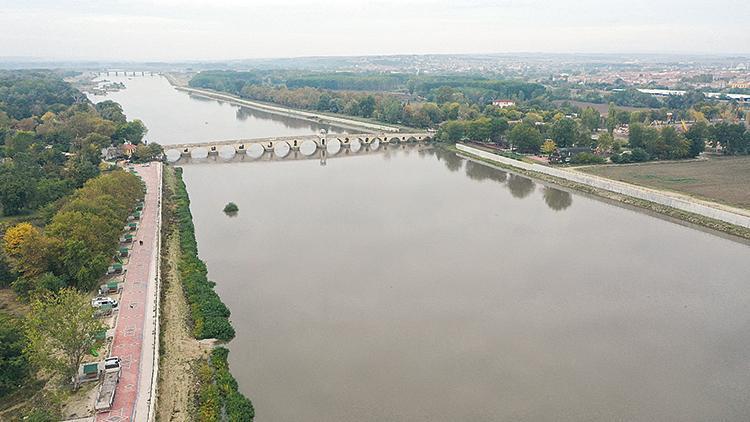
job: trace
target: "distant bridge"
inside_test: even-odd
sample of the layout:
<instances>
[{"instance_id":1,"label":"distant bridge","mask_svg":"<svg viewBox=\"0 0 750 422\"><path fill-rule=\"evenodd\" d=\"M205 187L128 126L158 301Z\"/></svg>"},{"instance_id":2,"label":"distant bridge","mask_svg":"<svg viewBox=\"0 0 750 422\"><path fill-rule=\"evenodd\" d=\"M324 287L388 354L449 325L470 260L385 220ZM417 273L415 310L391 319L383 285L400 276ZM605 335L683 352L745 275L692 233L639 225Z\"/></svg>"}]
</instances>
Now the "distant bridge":
<instances>
[{"instance_id":1,"label":"distant bridge","mask_svg":"<svg viewBox=\"0 0 750 422\"><path fill-rule=\"evenodd\" d=\"M230 140L189 143L165 146L165 154L169 162L178 162L181 158L204 159L211 155L215 155L227 159L231 159L238 155L244 155L252 159L258 159L264 156L280 159L287 158L290 154L297 158L313 158L316 152L321 153L325 156L335 156L341 152L354 153L377 150L381 145L396 144L424 143L433 141L433 133L427 132L418 133L358 134L336 134L282 137Z\"/></svg>"}]
</instances>

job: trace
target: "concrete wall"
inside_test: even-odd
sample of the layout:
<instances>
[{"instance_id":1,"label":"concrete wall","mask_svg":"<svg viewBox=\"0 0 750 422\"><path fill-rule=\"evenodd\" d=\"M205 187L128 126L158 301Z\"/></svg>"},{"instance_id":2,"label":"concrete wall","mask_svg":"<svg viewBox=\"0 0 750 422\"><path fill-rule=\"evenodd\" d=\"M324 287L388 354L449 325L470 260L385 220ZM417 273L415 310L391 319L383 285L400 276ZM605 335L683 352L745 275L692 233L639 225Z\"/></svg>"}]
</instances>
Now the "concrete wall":
<instances>
[{"instance_id":1,"label":"concrete wall","mask_svg":"<svg viewBox=\"0 0 750 422\"><path fill-rule=\"evenodd\" d=\"M541 165L527 163L501 156L461 144L456 145L458 150L489 160L525 170L537 172L582 184L670 207L750 229L750 212L719 205L713 206L709 203L697 200L693 200L680 196L613 180L569 170Z\"/></svg>"}]
</instances>

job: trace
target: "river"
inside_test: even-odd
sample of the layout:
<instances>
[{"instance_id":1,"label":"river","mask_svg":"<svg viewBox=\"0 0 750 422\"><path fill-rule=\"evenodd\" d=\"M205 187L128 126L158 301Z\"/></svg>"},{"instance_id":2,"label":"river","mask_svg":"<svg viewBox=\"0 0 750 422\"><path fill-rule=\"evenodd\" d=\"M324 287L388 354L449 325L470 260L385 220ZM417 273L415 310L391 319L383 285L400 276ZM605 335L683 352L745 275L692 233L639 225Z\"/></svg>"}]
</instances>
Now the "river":
<instances>
[{"instance_id":1,"label":"river","mask_svg":"<svg viewBox=\"0 0 750 422\"><path fill-rule=\"evenodd\" d=\"M750 412L750 284L750 250L745 244L469 161L425 146L390 146L369 154L328 157L325 167L317 160L191 163L183 166L201 254L223 300L229 305L238 336L231 344L230 364L243 392L253 400L259 422L429 421L573 421L588 420L671 421L746 420ZM233 132L217 123L238 118L236 109L216 102L182 101L178 107L147 113L147 107L129 108L150 101L173 105L185 94L165 89L145 100L121 101L129 116L141 118L158 135L173 142L193 137L203 121L218 122L200 134L213 139ZM223 214L221 208L231 200L241 209L235 218ZM129 80L127 89L116 94L121 98L143 96ZM258 136L266 136L272 123L257 115ZM241 126L245 137L253 136L254 123L226 123Z\"/></svg>"}]
</instances>

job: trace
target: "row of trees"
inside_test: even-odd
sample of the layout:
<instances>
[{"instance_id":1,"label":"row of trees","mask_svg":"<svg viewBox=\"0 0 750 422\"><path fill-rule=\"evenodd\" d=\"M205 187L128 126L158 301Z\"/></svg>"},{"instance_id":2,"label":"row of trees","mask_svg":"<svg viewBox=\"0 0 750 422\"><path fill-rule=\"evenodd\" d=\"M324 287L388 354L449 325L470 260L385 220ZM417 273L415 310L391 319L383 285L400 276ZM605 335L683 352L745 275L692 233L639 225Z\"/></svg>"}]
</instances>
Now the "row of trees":
<instances>
[{"instance_id":1,"label":"row of trees","mask_svg":"<svg viewBox=\"0 0 750 422\"><path fill-rule=\"evenodd\" d=\"M84 186L58 204L59 208L43 231L27 222L20 223L8 229L3 236L3 248L12 268L19 277L13 284L20 293L27 294L34 291L55 290L65 286L73 286L85 291L92 290L100 276L105 273L122 232L124 223L138 200L143 197L142 181L132 174L119 170L104 174L88 181Z\"/></svg>"},{"instance_id":2,"label":"row of trees","mask_svg":"<svg viewBox=\"0 0 750 422\"><path fill-rule=\"evenodd\" d=\"M261 72L238 72L213 71L199 73L190 82L191 86L230 92L251 99L285 105L290 107L370 118L389 123L424 128L433 127L447 120L477 118L486 104L497 98L530 99L541 95L546 91L542 85L515 81L504 81L475 77L450 77L412 76L408 78L402 75L316 73L283 77L272 77Z\"/></svg>"}]
</instances>

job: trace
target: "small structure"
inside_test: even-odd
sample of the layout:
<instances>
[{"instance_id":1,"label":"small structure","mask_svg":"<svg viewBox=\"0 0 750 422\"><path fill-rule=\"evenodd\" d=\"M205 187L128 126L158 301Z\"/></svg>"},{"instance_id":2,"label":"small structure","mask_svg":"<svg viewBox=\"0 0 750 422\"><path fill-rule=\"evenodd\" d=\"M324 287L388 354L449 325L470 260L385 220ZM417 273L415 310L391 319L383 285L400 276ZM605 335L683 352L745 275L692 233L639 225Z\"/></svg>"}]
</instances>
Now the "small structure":
<instances>
[{"instance_id":1,"label":"small structure","mask_svg":"<svg viewBox=\"0 0 750 422\"><path fill-rule=\"evenodd\" d=\"M492 101L492 105L496 107L502 108L506 108L511 107L516 105L516 102L512 100L506 99L498 99Z\"/></svg>"},{"instance_id":2,"label":"small structure","mask_svg":"<svg viewBox=\"0 0 750 422\"><path fill-rule=\"evenodd\" d=\"M113 307L112 304L107 303L103 303L96 308L94 315L97 317L104 317L112 315L113 311Z\"/></svg>"},{"instance_id":3,"label":"small structure","mask_svg":"<svg viewBox=\"0 0 750 422\"><path fill-rule=\"evenodd\" d=\"M120 274L123 272L124 268L122 263L113 263L108 269L107 273L110 274Z\"/></svg>"},{"instance_id":4,"label":"small structure","mask_svg":"<svg viewBox=\"0 0 750 422\"><path fill-rule=\"evenodd\" d=\"M100 295L104 295L112 293L117 293L120 289L120 284L116 281L112 281L107 283L100 286L99 291Z\"/></svg>"},{"instance_id":5,"label":"small structure","mask_svg":"<svg viewBox=\"0 0 750 422\"><path fill-rule=\"evenodd\" d=\"M126 247L120 247L119 250L119 256L122 257L128 257L129 255L129 249Z\"/></svg>"},{"instance_id":6,"label":"small structure","mask_svg":"<svg viewBox=\"0 0 750 422\"><path fill-rule=\"evenodd\" d=\"M84 363L80 365L77 376L80 383L81 382L94 381L98 379L100 374L99 362L92 362L88 363Z\"/></svg>"},{"instance_id":7,"label":"small structure","mask_svg":"<svg viewBox=\"0 0 750 422\"><path fill-rule=\"evenodd\" d=\"M133 234L127 233L120 238L120 242L123 243L132 243L134 238Z\"/></svg>"},{"instance_id":8,"label":"small structure","mask_svg":"<svg viewBox=\"0 0 750 422\"><path fill-rule=\"evenodd\" d=\"M138 226L137 223L133 222L129 223L128 223L127 227L129 231L134 231L136 230Z\"/></svg>"},{"instance_id":9,"label":"small structure","mask_svg":"<svg viewBox=\"0 0 750 422\"><path fill-rule=\"evenodd\" d=\"M590 147L565 147L563 148L558 148L550 154L549 159L549 163L569 163L574 156L578 154L586 152L588 153L592 152Z\"/></svg>"}]
</instances>

